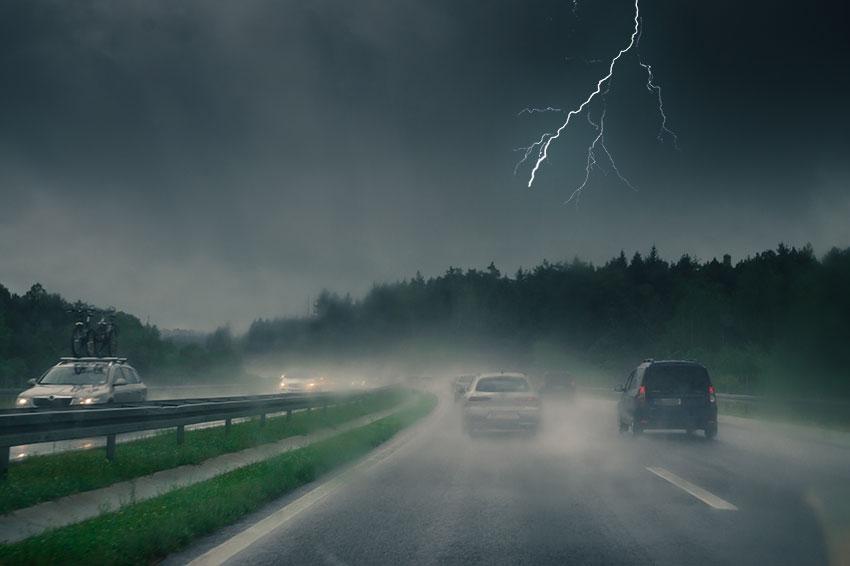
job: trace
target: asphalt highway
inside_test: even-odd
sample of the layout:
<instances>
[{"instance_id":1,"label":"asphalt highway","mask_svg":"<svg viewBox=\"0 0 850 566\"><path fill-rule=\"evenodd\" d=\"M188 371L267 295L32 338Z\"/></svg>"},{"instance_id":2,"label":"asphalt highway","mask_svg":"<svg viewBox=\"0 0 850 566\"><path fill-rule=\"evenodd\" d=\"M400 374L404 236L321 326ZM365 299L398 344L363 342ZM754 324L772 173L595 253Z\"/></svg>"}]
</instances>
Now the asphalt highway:
<instances>
[{"instance_id":1,"label":"asphalt highway","mask_svg":"<svg viewBox=\"0 0 850 566\"><path fill-rule=\"evenodd\" d=\"M676 433L649 433L636 439L616 432L613 402L584 397L575 403L550 400L544 405L546 423L538 437L507 436L467 437L461 432L460 407L445 398L434 416L395 442L392 455L378 462L249 544L237 545L227 564L758 564L766 565L847 564L850 555L850 442L825 440L762 423L737 419L722 421L717 441ZM227 542L247 528L294 505L315 486L310 486L171 558L168 563L186 563Z\"/></svg>"}]
</instances>

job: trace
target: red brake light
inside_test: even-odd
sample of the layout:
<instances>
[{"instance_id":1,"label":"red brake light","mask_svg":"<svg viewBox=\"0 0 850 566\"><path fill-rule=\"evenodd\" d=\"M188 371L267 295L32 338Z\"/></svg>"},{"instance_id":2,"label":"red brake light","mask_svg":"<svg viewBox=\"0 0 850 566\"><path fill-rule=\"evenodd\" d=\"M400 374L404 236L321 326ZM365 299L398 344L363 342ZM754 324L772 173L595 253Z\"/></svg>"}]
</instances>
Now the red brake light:
<instances>
[{"instance_id":1,"label":"red brake light","mask_svg":"<svg viewBox=\"0 0 850 566\"><path fill-rule=\"evenodd\" d=\"M714 395L716 392L715 388L713 385L709 385L708 389L708 393L712 395Z\"/></svg>"},{"instance_id":2,"label":"red brake light","mask_svg":"<svg viewBox=\"0 0 850 566\"><path fill-rule=\"evenodd\" d=\"M641 399L645 398L646 394L646 387L645 385L641 385L638 390L637 397L637 398Z\"/></svg>"}]
</instances>

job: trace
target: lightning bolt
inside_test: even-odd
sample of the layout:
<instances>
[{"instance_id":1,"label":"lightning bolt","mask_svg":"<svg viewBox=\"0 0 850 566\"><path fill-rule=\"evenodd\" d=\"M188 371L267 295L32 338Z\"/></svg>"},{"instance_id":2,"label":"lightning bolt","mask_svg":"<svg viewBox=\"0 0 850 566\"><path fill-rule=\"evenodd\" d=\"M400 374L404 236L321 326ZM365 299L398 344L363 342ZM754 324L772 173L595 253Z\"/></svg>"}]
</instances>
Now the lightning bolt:
<instances>
[{"instance_id":1,"label":"lightning bolt","mask_svg":"<svg viewBox=\"0 0 850 566\"><path fill-rule=\"evenodd\" d=\"M673 147L678 151L678 135L667 127L667 117L664 109L661 86L653 82L652 66L641 61L638 62L647 72L647 78L646 89L652 93L656 94L659 111L661 118L661 122L657 138L660 141L664 141L665 137L669 136L672 141Z\"/></svg>"},{"instance_id":2,"label":"lightning bolt","mask_svg":"<svg viewBox=\"0 0 850 566\"><path fill-rule=\"evenodd\" d=\"M597 146L601 149L612 170L621 182L636 192L637 189L619 170L612 154L605 143L605 118L607 111L607 105L603 103L603 109L598 123L594 122L589 111L586 115L588 123L597 131L597 135L588 148L585 170L585 176L582 182L573 192L565 202L567 204L574 200L577 202L590 180L591 173L595 167L600 167L596 152ZM602 94L607 94L607 90Z\"/></svg>"},{"instance_id":3,"label":"lightning bolt","mask_svg":"<svg viewBox=\"0 0 850 566\"><path fill-rule=\"evenodd\" d=\"M530 107L522 109L517 115L518 117L524 114L547 113L547 112L562 113L563 111L562 109L556 108L550 106L545 108L534 108Z\"/></svg>"},{"instance_id":4,"label":"lightning bolt","mask_svg":"<svg viewBox=\"0 0 850 566\"><path fill-rule=\"evenodd\" d=\"M519 168L533 158L534 164L531 170L527 185L530 189L536 180L538 171L548 157L550 147L572 123L574 117L588 109L587 119L597 134L587 149L584 181L575 189L566 202L578 199L588 184L593 170L597 167L601 168L600 159L604 155L605 160L621 182L633 190L637 190L634 186L619 170L612 154L605 142L605 131L604 126L607 109L605 99L611 86L615 68L619 60L639 44L641 33L641 23L639 0L634 1L634 26L627 45L623 48L609 61L607 73L597 81L595 89L576 107L568 112L562 124L553 132L546 132L530 145L514 150L524 153L514 169L514 175L518 172ZM670 138L674 146L678 151L678 137L667 125L667 116L664 109L661 88L654 80L651 66L643 62L638 53L638 62L647 72L646 88L655 95L661 117L661 122L657 136L659 141ZM602 102L602 110L598 123L594 122L590 116L588 106L598 97ZM518 114L531 113L542 110L527 108ZM550 107L542 111L556 110Z\"/></svg>"}]
</instances>

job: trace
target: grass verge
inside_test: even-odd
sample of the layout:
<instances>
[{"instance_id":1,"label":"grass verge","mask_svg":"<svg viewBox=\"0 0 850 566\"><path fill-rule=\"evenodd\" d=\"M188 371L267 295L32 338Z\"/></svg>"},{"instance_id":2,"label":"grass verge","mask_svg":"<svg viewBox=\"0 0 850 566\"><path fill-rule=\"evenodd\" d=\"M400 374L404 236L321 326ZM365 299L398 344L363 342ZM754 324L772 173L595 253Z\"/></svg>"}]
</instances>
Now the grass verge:
<instances>
[{"instance_id":1,"label":"grass verge","mask_svg":"<svg viewBox=\"0 0 850 566\"><path fill-rule=\"evenodd\" d=\"M827 406L823 408L809 407L802 409L789 404L784 404L780 401L767 400L757 404L740 402L733 400L718 400L718 408L721 414L786 424L790 424L844 432L850 431L850 415L846 409Z\"/></svg>"},{"instance_id":2,"label":"grass verge","mask_svg":"<svg viewBox=\"0 0 850 566\"><path fill-rule=\"evenodd\" d=\"M95 489L186 464L196 464L215 456L236 451L337 425L368 414L391 408L406 399L410 392L402 390L388 390L369 395L357 404L329 407L324 411L316 410L293 413L290 418L270 418L262 428L256 420L232 425L230 433L225 434L223 426L185 432L185 443L178 446L174 433L167 433L118 445L116 461L108 463L103 449L82 450L43 456L35 456L11 465L5 479L0 480L0 514L79 492Z\"/></svg>"},{"instance_id":3,"label":"grass verge","mask_svg":"<svg viewBox=\"0 0 850 566\"><path fill-rule=\"evenodd\" d=\"M184 547L193 540L229 524L266 503L342 465L356 460L430 412L436 404L436 396L417 392L415 401L407 408L373 423L293 451L166 494L81 523L57 529L12 545L0 545L0 564L47 564L52 563L75 564L148 564Z\"/></svg>"}]
</instances>

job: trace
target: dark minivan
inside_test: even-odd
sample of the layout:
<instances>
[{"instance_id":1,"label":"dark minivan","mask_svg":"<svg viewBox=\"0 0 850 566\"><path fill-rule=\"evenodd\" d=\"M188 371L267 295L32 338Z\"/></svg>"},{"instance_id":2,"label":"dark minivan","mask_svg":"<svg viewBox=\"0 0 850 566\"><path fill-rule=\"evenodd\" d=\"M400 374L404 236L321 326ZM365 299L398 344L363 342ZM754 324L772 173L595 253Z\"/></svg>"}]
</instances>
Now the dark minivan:
<instances>
[{"instance_id":1,"label":"dark minivan","mask_svg":"<svg viewBox=\"0 0 850 566\"><path fill-rule=\"evenodd\" d=\"M717 408L715 391L706 368L700 364L692 361L667 360L663 361L646 360L630 373L624 385L616 389L622 393L618 402L618 419L620 432L624 432L630 429L634 435L649 429L683 429L690 433L698 429L703 430L707 438L714 438L717 433Z\"/></svg>"}]
</instances>

